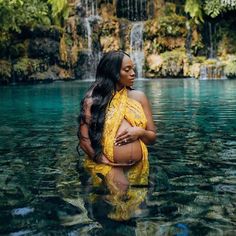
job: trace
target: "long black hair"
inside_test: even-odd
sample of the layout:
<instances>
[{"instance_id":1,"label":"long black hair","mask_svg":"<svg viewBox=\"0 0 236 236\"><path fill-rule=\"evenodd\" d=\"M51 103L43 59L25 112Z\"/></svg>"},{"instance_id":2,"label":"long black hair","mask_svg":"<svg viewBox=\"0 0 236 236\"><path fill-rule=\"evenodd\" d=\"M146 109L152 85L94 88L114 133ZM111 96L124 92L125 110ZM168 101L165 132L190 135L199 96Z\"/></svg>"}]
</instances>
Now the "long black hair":
<instances>
[{"instance_id":1,"label":"long black hair","mask_svg":"<svg viewBox=\"0 0 236 236\"><path fill-rule=\"evenodd\" d=\"M89 128L89 138L91 142L91 145L95 152L94 161L99 161L102 151L102 147L101 143L103 131L106 110L107 106L112 99L113 95L116 90L116 85L120 78L120 72L122 64L123 59L125 55L129 56L128 54L122 51L111 51L104 54L99 63L97 67L96 74L96 79L87 92L84 98L82 99L81 104L80 114L78 120L79 125L87 124ZM86 107L86 103L87 99L92 99L92 104L90 110L91 114L90 118L86 117L85 113ZM87 137L83 137L80 132L80 126L78 132L78 137L80 140Z\"/></svg>"}]
</instances>

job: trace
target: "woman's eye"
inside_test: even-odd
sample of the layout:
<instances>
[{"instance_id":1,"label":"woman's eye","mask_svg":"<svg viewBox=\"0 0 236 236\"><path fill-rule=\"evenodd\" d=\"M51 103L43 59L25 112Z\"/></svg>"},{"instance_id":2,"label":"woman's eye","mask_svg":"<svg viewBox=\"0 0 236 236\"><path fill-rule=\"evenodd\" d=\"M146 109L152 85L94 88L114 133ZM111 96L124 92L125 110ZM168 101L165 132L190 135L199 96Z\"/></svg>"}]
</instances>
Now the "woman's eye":
<instances>
[{"instance_id":1,"label":"woman's eye","mask_svg":"<svg viewBox=\"0 0 236 236\"><path fill-rule=\"evenodd\" d=\"M135 70L137 69L134 67L130 68L127 68L123 70L126 72L130 72L130 70L136 71Z\"/></svg>"}]
</instances>

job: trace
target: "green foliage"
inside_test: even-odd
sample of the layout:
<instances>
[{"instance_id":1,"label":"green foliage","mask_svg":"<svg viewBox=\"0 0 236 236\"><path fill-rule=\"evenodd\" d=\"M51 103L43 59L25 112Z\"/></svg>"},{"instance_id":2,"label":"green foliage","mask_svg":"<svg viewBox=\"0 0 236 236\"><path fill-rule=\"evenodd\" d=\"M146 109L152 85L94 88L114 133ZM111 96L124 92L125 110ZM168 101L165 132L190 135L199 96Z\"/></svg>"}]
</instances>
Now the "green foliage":
<instances>
[{"instance_id":1,"label":"green foliage","mask_svg":"<svg viewBox=\"0 0 236 236\"><path fill-rule=\"evenodd\" d=\"M176 4L168 2L166 2L165 5L164 13L165 15L169 15L176 14Z\"/></svg>"},{"instance_id":2,"label":"green foliage","mask_svg":"<svg viewBox=\"0 0 236 236\"><path fill-rule=\"evenodd\" d=\"M204 7L204 9L205 13L213 18L217 16L221 13L222 9L222 5L220 0L209 0L211 1L206 1Z\"/></svg>"},{"instance_id":3,"label":"green foliage","mask_svg":"<svg viewBox=\"0 0 236 236\"><path fill-rule=\"evenodd\" d=\"M1 84L1 80L5 80L10 78L11 76L11 63L9 61L1 60L0 61L0 82Z\"/></svg>"},{"instance_id":4,"label":"green foliage","mask_svg":"<svg viewBox=\"0 0 236 236\"><path fill-rule=\"evenodd\" d=\"M175 14L171 14L173 15L160 17L157 21L157 19L149 20L145 22L144 36L144 40L148 40L146 39L153 40L159 36L164 37L168 37L168 36L176 38L177 37L181 37L185 35L186 35L186 26L185 28L186 17Z\"/></svg>"},{"instance_id":5,"label":"green foliage","mask_svg":"<svg viewBox=\"0 0 236 236\"><path fill-rule=\"evenodd\" d=\"M213 18L217 17L219 15L223 12L226 12L231 10L235 10L236 8L236 2L224 0L209 0L207 1L205 0L204 9L204 11L205 13Z\"/></svg>"},{"instance_id":6,"label":"green foliage","mask_svg":"<svg viewBox=\"0 0 236 236\"><path fill-rule=\"evenodd\" d=\"M31 59L26 57L22 57L14 64L13 68L15 75L21 77L25 77L34 73L38 71L39 71L40 66L41 62L39 59Z\"/></svg>"},{"instance_id":7,"label":"green foliage","mask_svg":"<svg viewBox=\"0 0 236 236\"><path fill-rule=\"evenodd\" d=\"M69 14L69 10L68 1L66 0L48 0L48 2L51 6L51 12L52 18L53 20L56 25L63 25L65 20L68 18Z\"/></svg>"},{"instance_id":8,"label":"green foliage","mask_svg":"<svg viewBox=\"0 0 236 236\"><path fill-rule=\"evenodd\" d=\"M186 19L185 17L174 14L170 15L172 16L166 16L161 18L159 23L158 30L160 36L174 36L172 37L182 36L185 32L185 23Z\"/></svg>"},{"instance_id":9,"label":"green foliage","mask_svg":"<svg viewBox=\"0 0 236 236\"><path fill-rule=\"evenodd\" d=\"M202 3L201 0L186 0L185 5L185 12L188 13L193 20L196 24L199 24L203 22L203 18L202 7L201 8Z\"/></svg>"},{"instance_id":10,"label":"green foliage","mask_svg":"<svg viewBox=\"0 0 236 236\"><path fill-rule=\"evenodd\" d=\"M167 77L178 77L182 75L183 73L183 61L186 57L185 50L183 49L177 49L169 52L165 52L159 55L162 57L163 61L160 72L160 76Z\"/></svg>"},{"instance_id":11,"label":"green foliage","mask_svg":"<svg viewBox=\"0 0 236 236\"><path fill-rule=\"evenodd\" d=\"M11 45L11 47L9 47L8 54L9 58L16 58L22 56L24 56L26 54L27 50L27 46L22 43L18 43L20 44Z\"/></svg>"},{"instance_id":12,"label":"green foliage","mask_svg":"<svg viewBox=\"0 0 236 236\"><path fill-rule=\"evenodd\" d=\"M7 37L9 32L19 32L21 31L21 27L25 26L29 27L33 27L38 24L49 24L50 22L49 18L48 17L48 7L45 1L41 0L0 0L0 23L1 33L0 37Z\"/></svg>"},{"instance_id":13,"label":"green foliage","mask_svg":"<svg viewBox=\"0 0 236 236\"><path fill-rule=\"evenodd\" d=\"M232 57L234 58L230 58L232 59L226 64L225 69L225 75L230 78L236 78L236 56Z\"/></svg>"},{"instance_id":14,"label":"green foliage","mask_svg":"<svg viewBox=\"0 0 236 236\"><path fill-rule=\"evenodd\" d=\"M68 18L69 13L69 9L68 5L67 0L0 0L0 45L4 41L8 40L12 33L20 33L23 26L24 27L32 28L38 25L46 25L46 26L51 24L51 20L56 24L63 25L65 19Z\"/></svg>"},{"instance_id":15,"label":"green foliage","mask_svg":"<svg viewBox=\"0 0 236 236\"><path fill-rule=\"evenodd\" d=\"M203 22L203 13L213 18L217 17L219 15L224 12L226 12L232 10L236 10L236 4L234 1L220 0L186 0L185 5L185 12L189 14L190 16L194 21L194 22L198 24Z\"/></svg>"}]
</instances>

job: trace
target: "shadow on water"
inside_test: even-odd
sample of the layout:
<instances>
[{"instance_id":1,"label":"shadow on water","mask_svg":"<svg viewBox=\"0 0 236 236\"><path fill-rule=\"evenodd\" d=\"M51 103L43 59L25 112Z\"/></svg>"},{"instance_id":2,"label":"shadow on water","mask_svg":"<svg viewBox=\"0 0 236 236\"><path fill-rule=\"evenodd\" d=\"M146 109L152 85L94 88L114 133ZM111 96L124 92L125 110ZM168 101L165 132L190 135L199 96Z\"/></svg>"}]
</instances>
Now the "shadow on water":
<instances>
[{"instance_id":1,"label":"shadow on water","mask_svg":"<svg viewBox=\"0 0 236 236\"><path fill-rule=\"evenodd\" d=\"M236 111L236 81L232 80L218 81L199 81L190 79L182 80L141 80L136 83L136 88L143 90L149 98L153 109L153 115L158 131L158 137L155 145L149 147L149 161L150 167L149 184L147 188L137 188L141 195L145 194L144 201L139 205L139 209L128 221L120 222L110 220L107 216L114 209L106 198L109 192L105 187L95 187L91 184L89 175L83 168L83 157L78 156L75 148L77 144L76 131L77 124L76 120L79 110L79 102L89 83L85 82L57 83L46 85L11 87L1 87L0 114L0 194L1 198L0 207L0 233L8 235L42 235L46 234L65 235L187 235L235 235L236 220L236 173L235 169L236 151L236 125L235 121Z\"/></svg>"}]
</instances>

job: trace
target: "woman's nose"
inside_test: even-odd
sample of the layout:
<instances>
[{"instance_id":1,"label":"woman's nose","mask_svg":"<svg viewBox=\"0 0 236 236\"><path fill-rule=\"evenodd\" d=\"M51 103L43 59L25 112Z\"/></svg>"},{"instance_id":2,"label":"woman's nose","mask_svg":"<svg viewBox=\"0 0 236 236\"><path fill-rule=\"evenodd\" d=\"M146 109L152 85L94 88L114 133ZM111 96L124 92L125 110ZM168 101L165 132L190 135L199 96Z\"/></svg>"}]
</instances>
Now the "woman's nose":
<instances>
[{"instance_id":1,"label":"woman's nose","mask_svg":"<svg viewBox=\"0 0 236 236\"><path fill-rule=\"evenodd\" d=\"M135 76L136 72L135 74L135 69L132 69L131 72L131 76Z\"/></svg>"}]
</instances>

